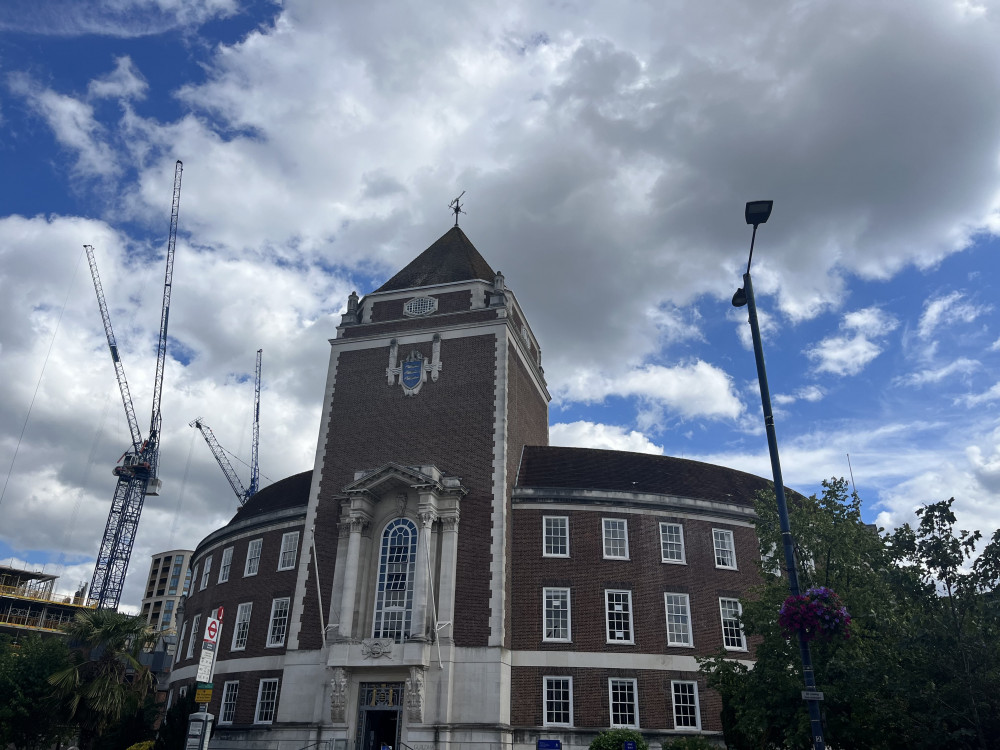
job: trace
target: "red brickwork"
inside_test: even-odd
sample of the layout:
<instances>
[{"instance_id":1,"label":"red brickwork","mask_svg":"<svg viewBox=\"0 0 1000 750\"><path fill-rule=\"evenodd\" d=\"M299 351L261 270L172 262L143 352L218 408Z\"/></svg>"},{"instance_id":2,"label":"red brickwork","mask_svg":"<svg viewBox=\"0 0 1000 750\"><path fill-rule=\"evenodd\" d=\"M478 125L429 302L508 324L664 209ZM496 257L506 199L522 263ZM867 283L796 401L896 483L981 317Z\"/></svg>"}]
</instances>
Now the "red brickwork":
<instances>
[{"instance_id":1,"label":"red brickwork","mask_svg":"<svg viewBox=\"0 0 1000 750\"><path fill-rule=\"evenodd\" d=\"M625 514L601 507L574 511L521 509L514 505L514 537L523 541L514 560L514 599L513 648L519 650L657 653L685 656L709 655L723 645L719 597L737 597L759 581L756 564L759 557L754 529L721 522L677 518L666 512L661 516ZM542 641L543 587L570 587L572 644ZM634 645L607 643L605 616L605 589L631 590ZM664 593L688 593L694 648L667 646ZM546 515L568 515L570 558L542 557L542 518ZM628 520L629 560L603 560L602 518L623 518ZM661 563L659 521L683 524L687 565ZM715 568L712 528L733 530L738 571ZM733 652L740 658L753 658L748 652Z\"/></svg>"},{"instance_id":2,"label":"red brickwork","mask_svg":"<svg viewBox=\"0 0 1000 750\"><path fill-rule=\"evenodd\" d=\"M200 591L200 577L205 555L200 550L194 564L199 565L199 581L192 580L192 592L184 602L185 642L179 645L175 668L197 663L205 625L212 610L220 606L225 607L217 657L219 661L230 657L230 648L239 603L253 602L249 634L246 649L232 654L240 658L284 653L285 647L265 647L272 600L284 596L292 597L296 579L297 565L289 570L277 571L282 536L286 533L299 531L298 555L303 554L305 540L301 520L299 525L252 533L231 543L225 542L212 549L212 568L208 585L204 591ZM255 539L263 539L258 571L255 576L244 576L248 544ZM231 545L234 549L228 582L217 583L223 550ZM192 620L201 614L195 649L191 659L185 659Z\"/></svg>"},{"instance_id":3,"label":"red brickwork","mask_svg":"<svg viewBox=\"0 0 1000 750\"><path fill-rule=\"evenodd\" d=\"M321 486L320 501L318 506L315 527L315 537L316 557L319 561L319 573L323 594L322 598L323 618L322 623L317 605L315 559L310 556L305 584L305 603L300 621L301 627L298 638L298 648L303 649L318 649L323 647L322 627L330 624L327 620L330 611L331 603L329 599L332 588L339 541L338 523L340 514L340 501L325 497ZM306 547L306 554L311 554Z\"/></svg>"},{"instance_id":4,"label":"red brickwork","mask_svg":"<svg viewBox=\"0 0 1000 750\"><path fill-rule=\"evenodd\" d=\"M510 649L512 642L513 603L515 598L513 584L515 548L514 541L517 537L512 525L511 491L516 482L518 466L524 445L548 445L548 409L547 400L539 391L515 350L515 344L508 345L508 435L506 459L507 485L504 501L507 505L508 527L506 531L506 578L508 582L508 595L505 600L505 647Z\"/></svg>"},{"instance_id":5,"label":"red brickwork","mask_svg":"<svg viewBox=\"0 0 1000 750\"><path fill-rule=\"evenodd\" d=\"M466 311L471 309L473 293L484 297L484 292L461 291L429 294L425 294L418 290L411 295L403 298L384 300L377 300L372 303L372 310L371 323L379 323L391 321L411 320L404 315L403 309L406 302L410 299L417 297L429 297L438 299L438 308L434 313L420 318L433 318L437 315Z\"/></svg>"},{"instance_id":6,"label":"red brickwork","mask_svg":"<svg viewBox=\"0 0 1000 750\"><path fill-rule=\"evenodd\" d=\"M377 336L392 335L421 330L435 330L447 326L486 321L497 321L497 313L496 309L482 309L459 313L447 313L418 318L409 318L380 323L373 323L345 326L340 334L341 338L353 338L365 336Z\"/></svg>"},{"instance_id":7,"label":"red brickwork","mask_svg":"<svg viewBox=\"0 0 1000 750\"><path fill-rule=\"evenodd\" d=\"M264 679L279 678L277 703L280 707L282 683L282 673L279 669L268 671L248 671L230 675L216 673L212 698L209 704L209 712L215 716L215 730L224 732L242 727L261 726L267 725L253 725L260 681ZM239 681L235 713L231 726L218 723L221 716L221 706L225 681ZM175 691L175 701L178 690L186 685L188 692L196 690L194 680L171 684L171 688Z\"/></svg>"},{"instance_id":8,"label":"red brickwork","mask_svg":"<svg viewBox=\"0 0 1000 750\"><path fill-rule=\"evenodd\" d=\"M324 559L332 561L336 546L337 496L354 478L354 471L374 469L389 462L411 465L433 464L447 474L460 477L469 494L462 499L459 531L455 639L459 645L485 645L489 636L490 562L495 375L495 336L485 335L441 341L442 370L438 382L427 381L417 396L407 397L399 385L387 385L388 346L378 346L366 350L341 352L338 357L337 371L319 500L322 511L317 520L317 533L328 539L329 549L323 551ZM315 623L310 612L316 608L315 591L311 588L306 597L302 634L313 648L310 633ZM429 358L431 354L431 341L401 347L400 358L415 348ZM324 588L332 578L332 562L323 570ZM427 326L429 320L410 321ZM367 333L373 326L358 326Z\"/></svg>"},{"instance_id":9,"label":"red brickwork","mask_svg":"<svg viewBox=\"0 0 1000 750\"><path fill-rule=\"evenodd\" d=\"M695 673L645 670L530 667L514 667L512 671L512 689L511 724L516 727L541 727L544 722L543 691L544 677L572 677L572 695L574 727L598 730L608 729L611 722L609 692L609 678L636 679L638 713L640 729L674 730L671 680L697 681L702 729L706 731L721 731L721 700L716 692L706 689L704 677Z\"/></svg>"}]
</instances>

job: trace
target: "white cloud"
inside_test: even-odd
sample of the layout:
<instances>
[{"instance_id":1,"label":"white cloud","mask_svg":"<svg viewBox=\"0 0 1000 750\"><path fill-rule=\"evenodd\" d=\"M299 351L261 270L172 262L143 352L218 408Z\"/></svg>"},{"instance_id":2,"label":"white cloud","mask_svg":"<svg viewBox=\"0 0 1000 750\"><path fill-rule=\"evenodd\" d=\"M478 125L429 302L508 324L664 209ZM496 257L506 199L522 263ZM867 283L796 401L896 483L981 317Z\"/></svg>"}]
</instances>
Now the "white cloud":
<instances>
[{"instance_id":1,"label":"white cloud","mask_svg":"<svg viewBox=\"0 0 1000 750\"><path fill-rule=\"evenodd\" d=\"M895 382L906 385L921 386L926 384L937 383L958 374L967 374L981 367L980 362L963 357L939 368L926 369L903 376L898 377Z\"/></svg>"},{"instance_id":2,"label":"white cloud","mask_svg":"<svg viewBox=\"0 0 1000 750\"><path fill-rule=\"evenodd\" d=\"M0 30L38 35L72 37L87 35L127 38L152 36L176 29L194 28L212 19L229 17L239 11L238 0L103 0L99 3L81 3L74 0L47 0L41 3L36 0L8 0L0 6Z\"/></svg>"},{"instance_id":3,"label":"white cloud","mask_svg":"<svg viewBox=\"0 0 1000 750\"><path fill-rule=\"evenodd\" d=\"M753 351L752 332L749 321L748 313L746 308L740 308L735 310L727 312L727 318L738 322L737 332L740 342L744 349L748 351ZM777 319L769 312L757 306L758 325L762 340L766 341L772 338L779 329Z\"/></svg>"},{"instance_id":4,"label":"white cloud","mask_svg":"<svg viewBox=\"0 0 1000 750\"><path fill-rule=\"evenodd\" d=\"M813 403L820 401L825 397L826 393L825 389L817 385L809 385L801 388L790 394L776 394L772 397L774 402L779 405L789 405L798 401L805 401Z\"/></svg>"},{"instance_id":5,"label":"white cloud","mask_svg":"<svg viewBox=\"0 0 1000 750\"><path fill-rule=\"evenodd\" d=\"M1000 381L986 391L976 394L970 394L959 398L958 402L970 407L992 402L1000 399Z\"/></svg>"},{"instance_id":6,"label":"white cloud","mask_svg":"<svg viewBox=\"0 0 1000 750\"><path fill-rule=\"evenodd\" d=\"M806 351L806 355L817 364L815 369L819 373L827 372L839 376L856 375L882 352L883 345L872 340L882 338L898 327L898 321L891 315L876 307L870 307L845 314L840 329L847 331L847 335L833 336L822 340L812 348Z\"/></svg>"},{"instance_id":7,"label":"white cloud","mask_svg":"<svg viewBox=\"0 0 1000 750\"><path fill-rule=\"evenodd\" d=\"M783 319L799 323L842 307L856 278L889 280L907 266L928 269L1000 227L995 155L1000 144L1000 46L993 21L929 0L893 4L777 2L763 11L734 3L724 15L708 3L680 3L672 14L653 4L594 1L583 14L554 3L433 4L321 3L288 0L238 43L196 34L198 23L240 12L234 0L122 0L105 4L11 0L0 5L0 30L62 35L139 36L183 29L185 66L200 72L167 90L153 70L122 62L88 86L7 59L11 85L72 156L49 164L56 181L64 170L110 182L107 195L92 197L99 222L63 217L0 220L0 466L6 464L67 288L74 290L3 505L5 539L91 556L103 527L124 427L85 266L72 278L82 241L95 243L134 394L145 404L151 380L149 348L158 318L158 243L112 230L111 226L165 229L174 158L184 158L186 169L171 334L193 352L190 364L169 364L163 498L146 508L134 559L140 569L157 548L195 543L205 529L234 510L227 484L187 421L200 413L234 451L247 441L248 387L229 375L249 372L257 346L265 347L262 468L275 479L308 467L315 448L327 344L338 310L351 287L363 292L430 244L448 224L447 201L467 189L463 227L490 263L504 270L542 344L550 386L558 399L589 404L628 398L651 435L669 420L735 420L739 429L760 430L759 410L744 410L725 357L703 353L711 321L698 318L690 303L718 300L750 349L746 313L727 307L743 272L749 233L741 214L746 197L774 197L776 211L758 233L753 268L761 322L769 341ZM939 438L914 426L897 435L855 423L789 442L786 471L797 483L844 471L844 451L882 488L920 474L939 456ZM817 346L816 367L841 374L858 371L885 347L896 321L872 308L848 313L840 330ZM53 525L13 509L40 500L39 487L54 494L32 508L52 519L77 512L74 537L63 548ZM647 441L608 426L593 429L593 439ZM798 400L825 398L792 382L781 387ZM766 476L769 470L763 449L745 460ZM116 107L99 97L140 98L143 105ZM929 330L938 331L957 312L948 309ZM5 101L5 126L19 113Z\"/></svg>"},{"instance_id":8,"label":"white cloud","mask_svg":"<svg viewBox=\"0 0 1000 750\"><path fill-rule=\"evenodd\" d=\"M148 88L147 82L128 56L117 57L115 70L102 77L92 80L88 87L88 94L92 98L143 99Z\"/></svg>"},{"instance_id":9,"label":"white cloud","mask_svg":"<svg viewBox=\"0 0 1000 750\"><path fill-rule=\"evenodd\" d=\"M595 370L580 370L563 380L563 385L558 394L561 400L588 402L599 402L613 396L646 399L686 419L699 417L736 419L744 409L734 390L732 380L724 371L706 362L699 360L688 364L669 367L658 365L647 365L615 375L608 375Z\"/></svg>"},{"instance_id":10,"label":"white cloud","mask_svg":"<svg viewBox=\"0 0 1000 750\"><path fill-rule=\"evenodd\" d=\"M577 421L570 423L558 423L550 426L550 444L559 446L617 450L663 455L663 446L655 444L639 431L629 430L621 426L601 424L587 421Z\"/></svg>"},{"instance_id":11,"label":"white cloud","mask_svg":"<svg viewBox=\"0 0 1000 750\"><path fill-rule=\"evenodd\" d=\"M964 298L963 293L955 291L944 296L929 300L925 304L918 326L918 333L923 339L931 336L937 328L959 322L968 323L992 309L990 305L977 305L961 302Z\"/></svg>"},{"instance_id":12,"label":"white cloud","mask_svg":"<svg viewBox=\"0 0 1000 750\"><path fill-rule=\"evenodd\" d=\"M118 173L117 155L107 143L105 129L95 118L92 106L80 100L41 87L25 75L13 74L8 77L9 88L12 92L25 98L29 106L44 119L61 145L76 155L75 172L82 176L110 177Z\"/></svg>"}]
</instances>

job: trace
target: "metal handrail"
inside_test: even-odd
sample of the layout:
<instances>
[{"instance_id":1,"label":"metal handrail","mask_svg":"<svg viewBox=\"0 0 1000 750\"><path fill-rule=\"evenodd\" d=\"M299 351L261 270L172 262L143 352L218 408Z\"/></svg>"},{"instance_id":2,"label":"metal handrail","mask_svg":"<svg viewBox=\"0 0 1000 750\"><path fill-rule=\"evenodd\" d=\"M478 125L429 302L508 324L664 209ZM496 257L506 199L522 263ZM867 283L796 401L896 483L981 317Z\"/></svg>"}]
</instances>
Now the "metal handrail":
<instances>
[{"instance_id":1,"label":"metal handrail","mask_svg":"<svg viewBox=\"0 0 1000 750\"><path fill-rule=\"evenodd\" d=\"M75 594L60 594L53 592L41 592L33 591L20 587L0 585L0 595L9 596L36 601L42 601L84 608L94 608L94 605L74 602Z\"/></svg>"}]
</instances>

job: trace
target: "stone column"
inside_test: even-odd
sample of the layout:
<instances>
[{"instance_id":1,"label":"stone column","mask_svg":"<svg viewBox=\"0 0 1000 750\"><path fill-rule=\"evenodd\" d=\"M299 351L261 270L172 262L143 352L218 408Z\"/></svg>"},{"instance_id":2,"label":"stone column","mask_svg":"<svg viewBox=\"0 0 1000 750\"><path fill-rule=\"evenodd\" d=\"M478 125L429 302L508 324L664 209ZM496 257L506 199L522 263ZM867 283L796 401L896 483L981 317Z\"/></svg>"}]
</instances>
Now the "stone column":
<instances>
[{"instance_id":1,"label":"stone column","mask_svg":"<svg viewBox=\"0 0 1000 750\"><path fill-rule=\"evenodd\" d=\"M455 594L457 559L457 543L459 519L457 511L452 515L441 517L442 541L439 588L438 595L439 604L438 615L439 621L452 623L448 628L443 630L439 635L445 642L453 642L455 603Z\"/></svg>"},{"instance_id":2,"label":"stone column","mask_svg":"<svg viewBox=\"0 0 1000 750\"><path fill-rule=\"evenodd\" d=\"M356 512L351 512L349 519L350 534L344 579L343 594L340 610L339 634L341 638L350 638L352 635L356 593L357 590L362 531L370 524L370 519L363 514Z\"/></svg>"},{"instance_id":3,"label":"stone column","mask_svg":"<svg viewBox=\"0 0 1000 750\"><path fill-rule=\"evenodd\" d=\"M427 615L429 607L429 555L431 540L431 528L436 518L436 513L430 510L419 512L419 534L416 554L413 596L413 606L411 616L410 636L418 640L425 640L427 636Z\"/></svg>"}]
</instances>

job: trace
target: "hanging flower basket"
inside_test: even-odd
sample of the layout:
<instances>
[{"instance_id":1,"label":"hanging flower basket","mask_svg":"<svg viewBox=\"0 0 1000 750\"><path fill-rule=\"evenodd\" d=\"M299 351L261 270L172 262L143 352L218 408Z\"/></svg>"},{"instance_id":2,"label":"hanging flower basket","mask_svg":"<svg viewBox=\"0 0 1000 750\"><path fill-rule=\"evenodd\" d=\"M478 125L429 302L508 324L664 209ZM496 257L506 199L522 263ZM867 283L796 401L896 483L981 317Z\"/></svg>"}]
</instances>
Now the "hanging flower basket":
<instances>
[{"instance_id":1,"label":"hanging flower basket","mask_svg":"<svg viewBox=\"0 0 1000 750\"><path fill-rule=\"evenodd\" d=\"M778 620L786 639L801 634L806 641L821 638L828 641L837 636L850 637L849 629L851 617L837 594L827 587L815 587L808 590L803 595L787 597L781 607Z\"/></svg>"}]
</instances>

